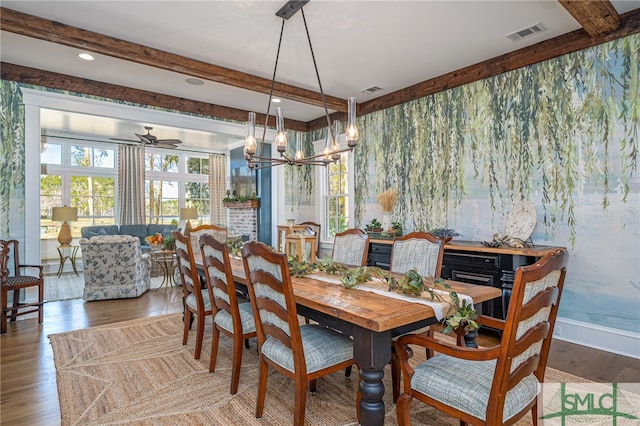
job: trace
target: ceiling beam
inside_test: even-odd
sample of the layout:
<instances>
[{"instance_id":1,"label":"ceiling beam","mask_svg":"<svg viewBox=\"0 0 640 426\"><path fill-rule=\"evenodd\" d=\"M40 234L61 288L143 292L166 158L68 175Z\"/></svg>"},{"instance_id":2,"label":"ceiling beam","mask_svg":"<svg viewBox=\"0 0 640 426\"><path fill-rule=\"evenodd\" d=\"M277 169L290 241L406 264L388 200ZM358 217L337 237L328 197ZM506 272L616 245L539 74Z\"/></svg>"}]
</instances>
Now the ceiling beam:
<instances>
[{"instance_id":1,"label":"ceiling beam","mask_svg":"<svg viewBox=\"0 0 640 426\"><path fill-rule=\"evenodd\" d=\"M487 60L422 82L358 105L357 115L364 115L453 88L550 59L634 34L640 33L640 8L624 14L620 16L620 25L618 29L607 34L594 37L589 36L583 29L578 30Z\"/></svg>"},{"instance_id":2,"label":"ceiling beam","mask_svg":"<svg viewBox=\"0 0 640 426\"><path fill-rule=\"evenodd\" d=\"M591 37L597 37L611 32L617 30L620 24L620 17L616 10L609 0L558 0L561 5L567 10Z\"/></svg>"},{"instance_id":3,"label":"ceiling beam","mask_svg":"<svg viewBox=\"0 0 640 426\"><path fill-rule=\"evenodd\" d=\"M119 39L5 8L0 7L0 26L2 30L42 40L104 55L169 71L265 94L270 94L271 80L223 67ZM317 92L282 83L275 82L273 92L275 96L323 108L322 95ZM325 95L327 108L347 113L347 100Z\"/></svg>"},{"instance_id":4,"label":"ceiling beam","mask_svg":"<svg viewBox=\"0 0 640 426\"><path fill-rule=\"evenodd\" d=\"M248 111L158 93L61 74L8 63L0 62L0 77L4 80L85 94L145 106L152 106L165 109L196 114L202 116L232 120L239 122L247 122ZM297 120L287 119L287 129L306 132L308 128L307 123ZM260 125L265 123L265 114L256 114L256 122ZM270 114L270 126L275 127L275 117Z\"/></svg>"}]
</instances>

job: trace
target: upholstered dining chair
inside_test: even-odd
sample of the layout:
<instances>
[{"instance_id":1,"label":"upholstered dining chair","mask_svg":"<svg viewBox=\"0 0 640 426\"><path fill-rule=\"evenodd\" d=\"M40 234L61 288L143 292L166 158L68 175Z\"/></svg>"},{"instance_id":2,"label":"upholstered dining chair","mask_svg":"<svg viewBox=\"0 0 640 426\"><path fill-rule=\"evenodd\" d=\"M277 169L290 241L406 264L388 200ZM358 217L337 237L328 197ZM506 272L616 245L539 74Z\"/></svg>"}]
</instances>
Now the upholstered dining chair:
<instances>
[{"instance_id":1,"label":"upholstered dining chair","mask_svg":"<svg viewBox=\"0 0 640 426\"><path fill-rule=\"evenodd\" d=\"M444 251L444 243L442 239L435 236L431 233L416 231L394 239L392 247L390 266L390 271L396 273L403 274L414 268L421 276L432 277L439 277L441 273ZM400 393L400 364L396 357L395 350L392 350L391 372L392 378L392 390L393 400L396 401ZM422 329L414 331L414 333L426 333L433 336L433 327L426 327ZM433 356L432 352L427 350L427 357Z\"/></svg>"},{"instance_id":2,"label":"upholstered dining chair","mask_svg":"<svg viewBox=\"0 0 640 426\"><path fill-rule=\"evenodd\" d=\"M346 368L354 363L352 342L349 337L333 330L317 325L300 325L297 314L293 289L286 255L274 251L264 243L252 241L245 244L242 250L244 266L256 323L260 359L258 397L256 409L256 418L262 417L264 406L269 366L289 378L295 380L294 425L304 425L307 390L307 382L311 393L315 392L316 379Z\"/></svg>"},{"instance_id":3,"label":"upholstered dining chair","mask_svg":"<svg viewBox=\"0 0 640 426\"><path fill-rule=\"evenodd\" d=\"M213 326L213 336L209 372L215 372L220 333L224 334L233 338L233 354L230 393L236 395L238 387L242 360L243 340L248 347L248 339L256 336L256 330L252 307L249 302L239 303L232 271L230 264L228 246L224 243L219 241L213 235L205 234L200 237L200 247L209 297L212 302Z\"/></svg>"},{"instance_id":4,"label":"upholstered dining chair","mask_svg":"<svg viewBox=\"0 0 640 426\"><path fill-rule=\"evenodd\" d=\"M225 243L227 239L227 229L212 225L205 224L189 229L185 230L185 235L189 237L192 245L192 247L195 253L199 253L199 238L203 235L207 234L212 235L220 242Z\"/></svg>"},{"instance_id":5,"label":"upholstered dining chair","mask_svg":"<svg viewBox=\"0 0 640 426\"><path fill-rule=\"evenodd\" d=\"M38 312L38 324L43 324L44 287L43 272L43 266L39 265L21 264L19 257L19 244L18 240L0 240L0 270L1 304L0 334L5 334L7 331L7 321L10 316L10 321L15 321L17 316ZM20 290L29 287L37 286L38 290L38 297L37 301L31 302L25 301L20 303ZM37 270L37 275L23 275L22 273L28 270ZM8 296L10 291L12 291L12 305L8 307Z\"/></svg>"},{"instance_id":6,"label":"upholstered dining chair","mask_svg":"<svg viewBox=\"0 0 640 426\"><path fill-rule=\"evenodd\" d=\"M441 272L444 252L444 245L443 240L430 233L416 231L394 239L392 247L390 266L390 271L393 272L403 274L409 270L414 269L422 276L435 277L439 277Z\"/></svg>"},{"instance_id":7,"label":"upholstered dining chair","mask_svg":"<svg viewBox=\"0 0 640 426\"><path fill-rule=\"evenodd\" d=\"M187 345L189 332L194 314L196 319L196 338L194 356L195 360L200 358L204 332L205 320L206 316L212 315L212 306L208 289L202 287L200 279L196 269L193 250L189 237L178 231L173 231L172 234L174 238L176 257L183 289L184 317L183 345Z\"/></svg>"},{"instance_id":8,"label":"upholstered dining chair","mask_svg":"<svg viewBox=\"0 0 640 426\"><path fill-rule=\"evenodd\" d=\"M481 315L480 323L502 330L500 345L484 349L466 348L445 343L423 335L406 335L399 338L396 343L397 356L401 360L403 376L403 392L398 399L396 410L399 425L410 425L410 403L415 398L460 419L461 424L486 425L512 424L531 411L535 425L537 421L537 400L540 386L544 378L550 344L566 273L567 253L559 250L547 255L534 264L517 269L506 321ZM413 352L408 345L418 345L430 348L439 353L416 366L408 364Z\"/></svg>"},{"instance_id":9,"label":"upholstered dining chair","mask_svg":"<svg viewBox=\"0 0 640 426\"><path fill-rule=\"evenodd\" d=\"M359 229L349 229L335 234L333 248L331 257L333 261L352 266L366 266L369 247L369 235Z\"/></svg>"}]
</instances>

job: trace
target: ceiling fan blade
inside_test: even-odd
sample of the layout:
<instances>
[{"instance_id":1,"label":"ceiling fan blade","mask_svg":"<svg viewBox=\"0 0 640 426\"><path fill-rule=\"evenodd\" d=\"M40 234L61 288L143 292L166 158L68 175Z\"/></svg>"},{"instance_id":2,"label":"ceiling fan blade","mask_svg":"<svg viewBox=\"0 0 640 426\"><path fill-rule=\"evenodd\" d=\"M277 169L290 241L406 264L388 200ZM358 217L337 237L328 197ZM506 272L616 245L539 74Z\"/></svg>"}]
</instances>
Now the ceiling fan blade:
<instances>
[{"instance_id":1,"label":"ceiling fan blade","mask_svg":"<svg viewBox=\"0 0 640 426\"><path fill-rule=\"evenodd\" d=\"M152 135L143 135L135 133L134 133L140 140L143 143L151 145L154 144L154 140L153 137L148 137Z\"/></svg>"},{"instance_id":2,"label":"ceiling fan blade","mask_svg":"<svg viewBox=\"0 0 640 426\"><path fill-rule=\"evenodd\" d=\"M157 143L164 144L180 144L182 143L181 140L175 139L157 139Z\"/></svg>"}]
</instances>

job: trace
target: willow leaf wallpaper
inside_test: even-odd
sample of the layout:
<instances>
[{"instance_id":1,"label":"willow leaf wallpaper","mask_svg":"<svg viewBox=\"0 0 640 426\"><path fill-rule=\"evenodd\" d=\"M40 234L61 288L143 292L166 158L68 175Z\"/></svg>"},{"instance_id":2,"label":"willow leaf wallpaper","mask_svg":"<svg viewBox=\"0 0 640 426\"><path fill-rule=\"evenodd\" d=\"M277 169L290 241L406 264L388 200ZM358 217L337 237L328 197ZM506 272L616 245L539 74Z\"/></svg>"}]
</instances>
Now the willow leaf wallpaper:
<instances>
[{"instance_id":1,"label":"willow leaf wallpaper","mask_svg":"<svg viewBox=\"0 0 640 426\"><path fill-rule=\"evenodd\" d=\"M533 238L535 244L567 247L571 255L564 299L560 313L564 317L636 332L640 326L640 181L638 177L638 134L640 127L639 57L640 36L636 35L439 93L359 118L361 141L355 151L356 183L355 203L357 226L362 227L382 214L375 196L389 188L396 188L400 195L393 212L393 220L402 222L405 231L426 230L442 227L454 228L468 240L491 241L494 233L499 233L506 215L513 204L522 200L532 200L536 206L538 219Z\"/></svg>"}]
</instances>

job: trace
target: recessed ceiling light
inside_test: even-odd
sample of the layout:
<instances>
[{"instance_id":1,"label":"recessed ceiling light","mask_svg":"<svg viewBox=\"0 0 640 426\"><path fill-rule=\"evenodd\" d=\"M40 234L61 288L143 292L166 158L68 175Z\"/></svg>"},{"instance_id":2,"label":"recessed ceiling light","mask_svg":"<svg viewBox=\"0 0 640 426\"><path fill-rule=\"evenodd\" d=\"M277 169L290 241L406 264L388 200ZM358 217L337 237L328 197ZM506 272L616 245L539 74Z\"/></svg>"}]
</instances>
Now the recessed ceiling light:
<instances>
[{"instance_id":1,"label":"recessed ceiling light","mask_svg":"<svg viewBox=\"0 0 640 426\"><path fill-rule=\"evenodd\" d=\"M187 78L185 81L186 83L197 86L204 85L204 83L202 80L195 78Z\"/></svg>"},{"instance_id":2,"label":"recessed ceiling light","mask_svg":"<svg viewBox=\"0 0 640 426\"><path fill-rule=\"evenodd\" d=\"M272 102L275 103L280 103L281 101L281 99L277 98L272 98Z\"/></svg>"},{"instance_id":3,"label":"recessed ceiling light","mask_svg":"<svg viewBox=\"0 0 640 426\"><path fill-rule=\"evenodd\" d=\"M94 60L94 58L91 54L87 53L81 53L77 55L79 56L78 57L84 60L90 61Z\"/></svg>"}]
</instances>

